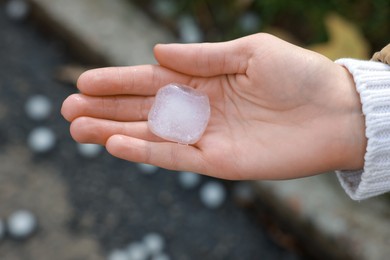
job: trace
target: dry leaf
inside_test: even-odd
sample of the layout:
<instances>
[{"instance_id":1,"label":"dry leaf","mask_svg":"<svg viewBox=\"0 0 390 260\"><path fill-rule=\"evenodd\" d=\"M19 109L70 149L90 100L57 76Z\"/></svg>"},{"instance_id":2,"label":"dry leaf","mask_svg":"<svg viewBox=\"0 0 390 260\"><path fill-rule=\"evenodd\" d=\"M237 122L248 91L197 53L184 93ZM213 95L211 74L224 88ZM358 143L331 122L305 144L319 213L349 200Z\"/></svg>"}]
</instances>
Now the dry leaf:
<instances>
[{"instance_id":1,"label":"dry leaf","mask_svg":"<svg viewBox=\"0 0 390 260\"><path fill-rule=\"evenodd\" d=\"M347 57L361 59L368 59L370 50L369 43L364 37L362 33L357 26L349 22L336 14L329 14L326 18L325 22L326 26L329 36L329 41L325 43L308 46L308 48L312 50L320 53L324 55L333 60L344 57Z\"/></svg>"}]
</instances>

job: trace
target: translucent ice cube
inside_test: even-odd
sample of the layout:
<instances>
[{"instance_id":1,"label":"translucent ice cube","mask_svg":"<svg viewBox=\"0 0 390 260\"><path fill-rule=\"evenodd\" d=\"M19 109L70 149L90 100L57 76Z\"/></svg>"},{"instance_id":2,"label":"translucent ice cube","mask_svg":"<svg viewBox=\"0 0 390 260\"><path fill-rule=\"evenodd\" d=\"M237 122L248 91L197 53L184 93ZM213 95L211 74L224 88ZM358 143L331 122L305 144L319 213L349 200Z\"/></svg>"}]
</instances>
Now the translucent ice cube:
<instances>
[{"instance_id":1,"label":"translucent ice cube","mask_svg":"<svg viewBox=\"0 0 390 260\"><path fill-rule=\"evenodd\" d=\"M158 136L170 141L177 142L183 144L194 144L200 139L205 130L209 120L210 114L210 106L208 96L201 92L190 87L173 83L162 88L157 92L155 101L148 115L148 124L151 131Z\"/></svg>"}]
</instances>

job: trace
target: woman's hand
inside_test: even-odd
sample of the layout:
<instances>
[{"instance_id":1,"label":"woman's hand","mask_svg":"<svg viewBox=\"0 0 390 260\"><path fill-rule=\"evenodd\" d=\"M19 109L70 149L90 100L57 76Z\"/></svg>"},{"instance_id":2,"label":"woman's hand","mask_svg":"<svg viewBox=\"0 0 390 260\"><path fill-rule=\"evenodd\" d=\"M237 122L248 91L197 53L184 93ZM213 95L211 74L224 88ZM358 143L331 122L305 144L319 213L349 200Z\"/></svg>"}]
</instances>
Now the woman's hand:
<instances>
[{"instance_id":1,"label":"woman's hand","mask_svg":"<svg viewBox=\"0 0 390 260\"><path fill-rule=\"evenodd\" d=\"M298 47L267 34L258 34L227 42L217 43L157 45L154 50L158 65L148 65L129 67L99 69L88 71L79 78L78 85L81 94L75 94L66 99L62 108L62 115L71 122L71 134L76 141L103 144L112 155L126 160L152 164L169 169L191 171L227 179L276 179L295 178L338 169L357 169L362 167L366 144L364 120L361 110L361 104L352 79L347 70L318 54ZM151 133L147 126L147 116L159 88L171 82L182 83L207 93L210 99L211 115L209 125L199 142L190 146L165 141Z\"/></svg>"}]
</instances>

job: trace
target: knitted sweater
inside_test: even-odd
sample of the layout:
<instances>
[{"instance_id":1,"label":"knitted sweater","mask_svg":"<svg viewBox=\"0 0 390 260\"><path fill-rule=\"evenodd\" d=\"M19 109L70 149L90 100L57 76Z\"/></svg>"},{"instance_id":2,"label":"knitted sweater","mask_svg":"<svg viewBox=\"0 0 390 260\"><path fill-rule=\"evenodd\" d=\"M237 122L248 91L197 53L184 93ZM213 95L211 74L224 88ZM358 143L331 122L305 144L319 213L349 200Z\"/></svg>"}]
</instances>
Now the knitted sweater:
<instances>
[{"instance_id":1,"label":"knitted sweater","mask_svg":"<svg viewBox=\"0 0 390 260\"><path fill-rule=\"evenodd\" d=\"M361 200L390 191L390 65L373 61L363 61L351 59L338 59L336 63L346 67L353 76L361 100L363 113L365 116L367 144L364 166L363 170L353 171L336 171L338 178L346 192L353 200Z\"/></svg>"}]
</instances>

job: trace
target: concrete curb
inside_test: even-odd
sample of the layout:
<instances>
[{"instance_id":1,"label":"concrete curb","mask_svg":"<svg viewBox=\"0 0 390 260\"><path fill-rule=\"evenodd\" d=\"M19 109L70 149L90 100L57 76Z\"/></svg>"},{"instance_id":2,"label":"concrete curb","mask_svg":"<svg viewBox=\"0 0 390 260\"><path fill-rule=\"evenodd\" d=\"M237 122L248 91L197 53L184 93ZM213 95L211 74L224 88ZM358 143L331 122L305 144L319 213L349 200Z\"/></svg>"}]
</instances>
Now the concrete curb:
<instances>
[{"instance_id":1,"label":"concrete curb","mask_svg":"<svg viewBox=\"0 0 390 260\"><path fill-rule=\"evenodd\" d=\"M272 182L254 182L261 201L277 216L293 230L304 240L306 237L307 243L318 245L311 254L315 255L317 251L327 252L327 255L318 255L318 258L347 259L387 259L390 254L390 226L387 221L390 215L389 201L382 197L375 198L361 202L355 202L348 198L337 182L333 173L299 180ZM154 63L152 48L157 42L171 42L175 39L170 32L154 23L126 1L122 0L105 1L101 0L82 0L70 2L65 0L30 0L33 5L33 17L66 41L72 49L81 58L96 65L128 65Z\"/></svg>"},{"instance_id":2,"label":"concrete curb","mask_svg":"<svg viewBox=\"0 0 390 260\"><path fill-rule=\"evenodd\" d=\"M33 17L53 33L62 38L69 44L73 51L83 58L92 63L120 66L141 64L154 63L152 48L157 43L172 42L174 38L167 30L155 24L127 1L121 0L108 1L100 0L83 0L70 2L65 0L30 0L33 5Z\"/></svg>"},{"instance_id":3,"label":"concrete curb","mask_svg":"<svg viewBox=\"0 0 390 260\"><path fill-rule=\"evenodd\" d=\"M320 244L331 257L325 259L387 259L390 254L390 250L388 246L390 242L390 227L388 223L390 214L389 201L384 196L374 198L359 202L351 200L342 189L334 173L330 173L317 176L294 180L273 182L269 181L256 182L259 196L275 215L285 219L289 219L295 232L308 243Z\"/></svg>"}]
</instances>

